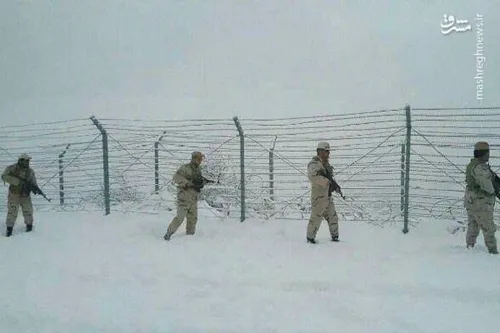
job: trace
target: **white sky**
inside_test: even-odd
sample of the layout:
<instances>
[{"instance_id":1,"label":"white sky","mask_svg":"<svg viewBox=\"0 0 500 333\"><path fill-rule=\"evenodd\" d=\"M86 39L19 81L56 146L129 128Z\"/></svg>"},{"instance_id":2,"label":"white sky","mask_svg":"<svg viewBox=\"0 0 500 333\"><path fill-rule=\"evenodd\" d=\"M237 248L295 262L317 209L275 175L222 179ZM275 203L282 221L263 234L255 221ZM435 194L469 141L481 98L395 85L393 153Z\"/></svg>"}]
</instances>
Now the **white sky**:
<instances>
[{"instance_id":1,"label":"white sky","mask_svg":"<svg viewBox=\"0 0 500 333\"><path fill-rule=\"evenodd\" d=\"M481 106L500 105L500 2L491 0L469 1L334 1L328 0L306 1L277 0L269 1L149 1L89 0L83 1L7 0L0 3L0 112L3 124L83 118L94 114L98 117L151 118L165 119L294 116L367 111L374 109L401 107L406 103L422 107ZM484 15L484 54L486 58L483 104L476 100L475 66L476 32L474 19L477 12ZM458 19L468 19L473 25L472 31L442 35L440 25L444 13L453 15Z\"/></svg>"}]
</instances>

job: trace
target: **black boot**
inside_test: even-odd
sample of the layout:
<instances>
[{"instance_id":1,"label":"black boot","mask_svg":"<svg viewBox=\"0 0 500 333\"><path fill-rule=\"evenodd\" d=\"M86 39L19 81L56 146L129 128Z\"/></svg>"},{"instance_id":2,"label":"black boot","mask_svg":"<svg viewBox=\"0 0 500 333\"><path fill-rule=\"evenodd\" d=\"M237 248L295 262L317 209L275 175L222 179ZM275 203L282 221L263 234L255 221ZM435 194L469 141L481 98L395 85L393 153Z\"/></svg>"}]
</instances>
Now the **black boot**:
<instances>
[{"instance_id":1,"label":"black boot","mask_svg":"<svg viewBox=\"0 0 500 333\"><path fill-rule=\"evenodd\" d=\"M33 225L27 225L26 228L26 232L28 232L32 231Z\"/></svg>"},{"instance_id":2,"label":"black boot","mask_svg":"<svg viewBox=\"0 0 500 333\"><path fill-rule=\"evenodd\" d=\"M316 244L316 242L314 238L307 238L307 242L312 244Z\"/></svg>"},{"instance_id":3,"label":"black boot","mask_svg":"<svg viewBox=\"0 0 500 333\"><path fill-rule=\"evenodd\" d=\"M6 237L10 237L11 236L13 231L13 227L7 227L6 236Z\"/></svg>"},{"instance_id":4,"label":"black boot","mask_svg":"<svg viewBox=\"0 0 500 333\"><path fill-rule=\"evenodd\" d=\"M339 242L339 237L337 234L336 236L332 236L332 242Z\"/></svg>"}]
</instances>

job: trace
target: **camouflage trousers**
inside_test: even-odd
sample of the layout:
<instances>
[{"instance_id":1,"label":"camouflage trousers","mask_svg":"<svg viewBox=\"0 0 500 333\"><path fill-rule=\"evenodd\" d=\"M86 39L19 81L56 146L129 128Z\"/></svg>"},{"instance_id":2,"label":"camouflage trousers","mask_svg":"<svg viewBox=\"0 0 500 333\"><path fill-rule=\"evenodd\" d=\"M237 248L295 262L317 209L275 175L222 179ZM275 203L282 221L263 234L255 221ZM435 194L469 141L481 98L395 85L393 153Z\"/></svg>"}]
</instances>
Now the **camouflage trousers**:
<instances>
[{"instance_id":1,"label":"camouflage trousers","mask_svg":"<svg viewBox=\"0 0 500 333\"><path fill-rule=\"evenodd\" d=\"M497 250L497 241L495 236L496 228L493 219L493 209L486 209L478 211L467 209L468 219L468 226L466 236L466 245L475 245L477 237L478 237L480 230L483 232L484 241L486 246L489 250Z\"/></svg>"},{"instance_id":2,"label":"camouflage trousers","mask_svg":"<svg viewBox=\"0 0 500 333\"><path fill-rule=\"evenodd\" d=\"M9 191L8 198L8 210L6 219L6 223L7 227L12 227L14 226L18 216L19 207L21 207L24 220L25 225L33 225L33 208L31 198L30 196L22 196L19 194L10 193Z\"/></svg>"},{"instance_id":3,"label":"camouflage trousers","mask_svg":"<svg viewBox=\"0 0 500 333\"><path fill-rule=\"evenodd\" d=\"M329 227L330 235L333 237L339 235L339 231L338 218L335 207L334 203L331 197L317 197L312 199L312 209L309 221L307 228L307 238L315 239L316 235L324 218L327 222Z\"/></svg>"},{"instance_id":4,"label":"camouflage trousers","mask_svg":"<svg viewBox=\"0 0 500 333\"><path fill-rule=\"evenodd\" d=\"M177 213L176 215L168 227L166 235L170 236L173 235L181 225L186 217L186 234L192 235L195 233L198 216L198 204L197 200L178 200L177 207Z\"/></svg>"}]
</instances>

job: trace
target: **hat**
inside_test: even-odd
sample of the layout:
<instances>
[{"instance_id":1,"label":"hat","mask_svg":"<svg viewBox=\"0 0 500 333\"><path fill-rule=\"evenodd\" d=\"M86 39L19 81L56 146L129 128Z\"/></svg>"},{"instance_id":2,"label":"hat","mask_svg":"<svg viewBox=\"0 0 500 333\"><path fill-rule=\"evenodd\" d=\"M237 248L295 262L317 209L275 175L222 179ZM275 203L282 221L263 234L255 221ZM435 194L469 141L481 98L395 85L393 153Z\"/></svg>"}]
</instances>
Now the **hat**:
<instances>
[{"instance_id":1,"label":"hat","mask_svg":"<svg viewBox=\"0 0 500 333\"><path fill-rule=\"evenodd\" d=\"M484 141L481 141L476 143L474 149L477 150L489 150L489 145L488 143Z\"/></svg>"},{"instance_id":2,"label":"hat","mask_svg":"<svg viewBox=\"0 0 500 333\"><path fill-rule=\"evenodd\" d=\"M205 157L202 153L198 151L194 151L191 156L192 156L192 159L197 158L195 157L201 156L201 158L204 158Z\"/></svg>"},{"instance_id":3,"label":"hat","mask_svg":"<svg viewBox=\"0 0 500 333\"><path fill-rule=\"evenodd\" d=\"M317 146L317 149L330 151L330 146L328 142L319 142Z\"/></svg>"},{"instance_id":4,"label":"hat","mask_svg":"<svg viewBox=\"0 0 500 333\"><path fill-rule=\"evenodd\" d=\"M21 160L30 160L31 158L28 154L24 153L20 155L18 159Z\"/></svg>"}]
</instances>

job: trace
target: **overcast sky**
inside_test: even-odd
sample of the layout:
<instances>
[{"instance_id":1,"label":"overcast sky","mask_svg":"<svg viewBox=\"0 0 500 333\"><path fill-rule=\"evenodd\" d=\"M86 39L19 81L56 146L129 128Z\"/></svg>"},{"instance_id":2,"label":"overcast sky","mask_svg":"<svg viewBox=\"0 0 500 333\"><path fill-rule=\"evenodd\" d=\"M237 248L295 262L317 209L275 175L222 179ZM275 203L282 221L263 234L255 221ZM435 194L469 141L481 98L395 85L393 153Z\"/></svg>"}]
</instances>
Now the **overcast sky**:
<instances>
[{"instance_id":1,"label":"overcast sky","mask_svg":"<svg viewBox=\"0 0 500 333\"><path fill-rule=\"evenodd\" d=\"M416 0L339 1L327 0L212 1L52 0L3 0L0 4L0 109L3 124L85 118L93 114L99 117L182 119L231 117L236 115L244 118L295 116L368 111L374 109L402 107L407 103L423 107L479 106L500 105L500 0L466 0L444 1ZM484 16L484 98L481 103L476 98L476 17L478 13ZM442 34L440 24L444 14L454 15L457 19L470 21L471 31Z\"/></svg>"}]
</instances>

